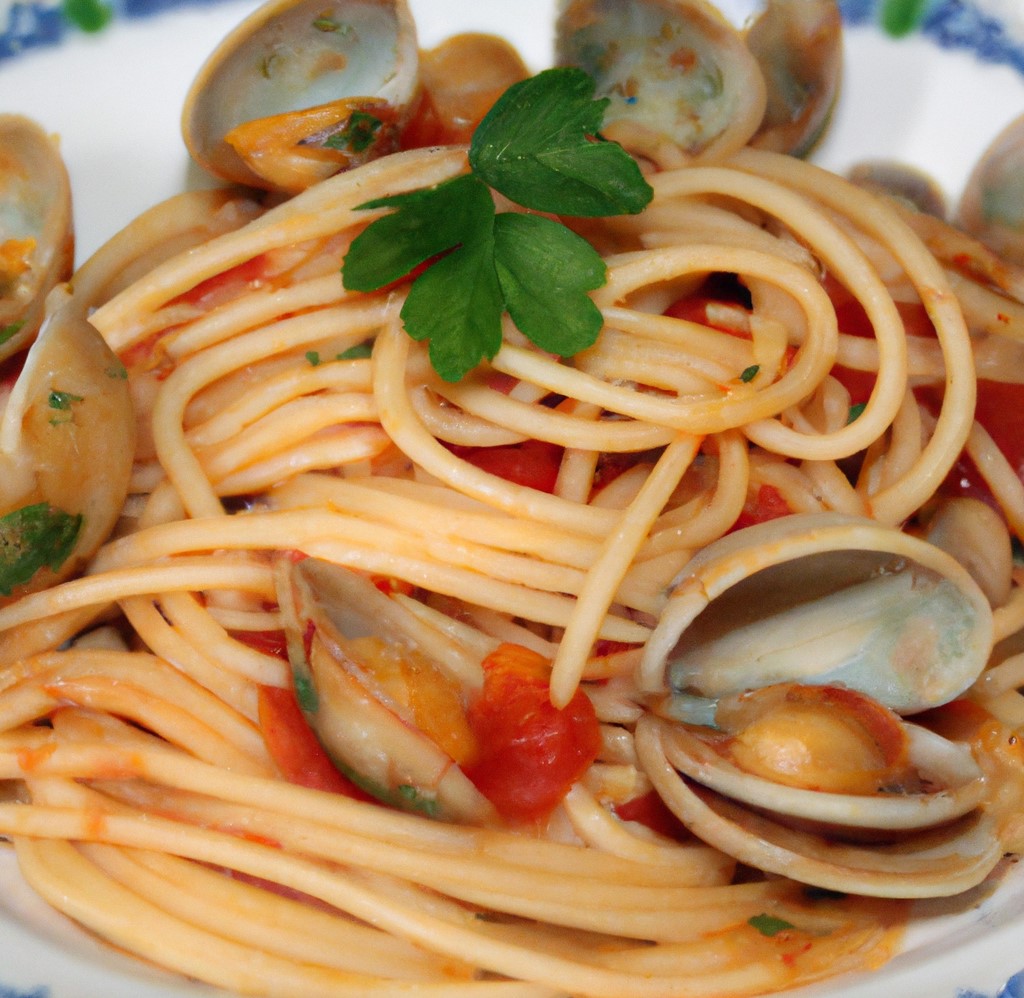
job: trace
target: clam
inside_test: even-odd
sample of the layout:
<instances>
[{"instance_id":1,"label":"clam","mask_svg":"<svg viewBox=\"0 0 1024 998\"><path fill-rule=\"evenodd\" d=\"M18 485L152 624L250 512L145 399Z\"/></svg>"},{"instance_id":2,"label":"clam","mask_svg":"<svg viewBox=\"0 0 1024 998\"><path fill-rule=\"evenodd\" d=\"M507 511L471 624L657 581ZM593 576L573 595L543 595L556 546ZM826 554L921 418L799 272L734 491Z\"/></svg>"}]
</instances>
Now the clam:
<instances>
[{"instance_id":1,"label":"clam","mask_svg":"<svg viewBox=\"0 0 1024 998\"><path fill-rule=\"evenodd\" d=\"M966 184L958 209L957 224L1001 256L1017 264L1024 264L1024 114L1010 123L992 142L976 164Z\"/></svg>"},{"instance_id":2,"label":"clam","mask_svg":"<svg viewBox=\"0 0 1024 998\"><path fill-rule=\"evenodd\" d=\"M135 422L125 369L85 316L85 309L76 302L66 285L58 285L47 298L47 319L26 354L20 374L1 400L0 430L0 596L13 597L48 586L78 571L114 529L127 493L134 454Z\"/></svg>"},{"instance_id":3,"label":"clam","mask_svg":"<svg viewBox=\"0 0 1024 998\"><path fill-rule=\"evenodd\" d=\"M746 42L761 68L767 87L767 102L764 116L751 144L757 147L798 156L806 155L826 128L838 94L842 68L842 19L836 0L767 0L764 8L747 30Z\"/></svg>"},{"instance_id":4,"label":"clam","mask_svg":"<svg viewBox=\"0 0 1024 998\"><path fill-rule=\"evenodd\" d=\"M746 144L762 122L766 101L765 80L742 35L711 5L700 0L639 0L626 4L616 0L562 0L556 26L556 59L559 64L579 66L596 80L596 94L609 100L602 134L623 144L628 150L657 161L670 161L671 152L684 158L707 159L725 156Z\"/></svg>"},{"instance_id":5,"label":"clam","mask_svg":"<svg viewBox=\"0 0 1024 998\"><path fill-rule=\"evenodd\" d=\"M59 282L70 277L74 249L71 196L69 178L55 139L30 119L15 114L0 114L0 361L10 357L31 341L43 322L45 295Z\"/></svg>"},{"instance_id":6,"label":"clam","mask_svg":"<svg viewBox=\"0 0 1024 998\"><path fill-rule=\"evenodd\" d=\"M967 689L984 667L992 644L992 611L988 599L967 570L950 554L920 538L865 518L826 513L789 516L731 533L701 551L685 566L647 643L640 668L642 685L651 691L668 687L676 694L679 711L702 712L719 697L781 682L840 684L867 694L902 715L917 712L949 701Z\"/></svg>"},{"instance_id":7,"label":"clam","mask_svg":"<svg viewBox=\"0 0 1024 998\"><path fill-rule=\"evenodd\" d=\"M893 199L912 211L925 213L939 219L947 218L947 208L945 194L935 180L926 173L910 165L888 160L870 160L855 164L848 171L848 178L858 186Z\"/></svg>"},{"instance_id":8,"label":"clam","mask_svg":"<svg viewBox=\"0 0 1024 998\"><path fill-rule=\"evenodd\" d=\"M460 769L458 761L471 747L471 736L459 726L469 691L483 673L453 640L426 626L397 600L383 593L369 577L331 562L310 558L280 562L277 573L279 594L299 702L314 732L337 767L372 795L393 806L451 820L483 825L496 819L492 807Z\"/></svg>"},{"instance_id":9,"label":"clam","mask_svg":"<svg viewBox=\"0 0 1024 998\"><path fill-rule=\"evenodd\" d=\"M405 0L271 0L239 24L218 46L200 70L187 93L181 122L185 143L196 162L221 179L292 195L331 175L395 150L418 97L418 46L414 21Z\"/></svg>"},{"instance_id":10,"label":"clam","mask_svg":"<svg viewBox=\"0 0 1024 998\"><path fill-rule=\"evenodd\" d=\"M637 738L646 753L644 763L667 804L700 836L741 861L826 888L870 894L916 897L954 893L982 880L1001 854L997 835L980 811L986 780L968 744L952 742L906 717L953 700L967 690L986 665L993 641L992 606L974 578L951 554L926 540L861 518L828 513L794 515L734 532L698 553L680 575L643 653L641 683L652 692L652 717ZM885 843L881 851L856 844L864 840ZM887 867L889 853L902 859Z\"/></svg>"}]
</instances>

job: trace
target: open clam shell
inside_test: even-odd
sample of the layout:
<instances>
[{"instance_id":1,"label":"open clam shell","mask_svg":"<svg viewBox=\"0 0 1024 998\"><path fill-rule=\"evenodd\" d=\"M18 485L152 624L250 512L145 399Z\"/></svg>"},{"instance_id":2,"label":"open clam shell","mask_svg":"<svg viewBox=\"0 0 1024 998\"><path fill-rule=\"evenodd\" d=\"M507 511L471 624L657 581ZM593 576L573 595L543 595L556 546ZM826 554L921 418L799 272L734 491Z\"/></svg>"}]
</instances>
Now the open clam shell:
<instances>
[{"instance_id":1,"label":"open clam shell","mask_svg":"<svg viewBox=\"0 0 1024 998\"><path fill-rule=\"evenodd\" d=\"M401 131L412 112L418 92L418 46L414 21L405 0L271 0L238 25L213 52L189 88L183 112L182 130L189 152L200 165L223 180L294 194L335 173L397 149Z\"/></svg>"},{"instance_id":2,"label":"open clam shell","mask_svg":"<svg viewBox=\"0 0 1024 998\"><path fill-rule=\"evenodd\" d=\"M422 686L428 682L439 704L442 691L453 691L470 680L474 667L455 642L427 627L397 601L383 594L367 576L329 562L308 558L295 563L283 561L278 564L278 589L299 701L314 732L336 765L371 794L392 805L444 818L477 824L495 821L493 809L443 747L422 730L421 719L403 694L401 677L407 669L417 673Z\"/></svg>"},{"instance_id":3,"label":"open clam shell","mask_svg":"<svg viewBox=\"0 0 1024 998\"><path fill-rule=\"evenodd\" d=\"M597 96L609 99L603 133L631 151L661 162L672 148L685 158L704 159L724 156L744 145L756 131L764 115L766 96L764 77L739 32L711 5L700 0L638 0L629 4L616 0L562 0L557 21L556 62L581 67L595 78Z\"/></svg>"},{"instance_id":4,"label":"open clam shell","mask_svg":"<svg viewBox=\"0 0 1024 998\"><path fill-rule=\"evenodd\" d=\"M127 492L134 458L135 420L125 369L87 318L65 284L57 286L47 298L48 316L27 354L20 374L4 402L0 424L0 594L12 598L49 585L76 572L105 540L117 523Z\"/></svg>"},{"instance_id":5,"label":"open clam shell","mask_svg":"<svg viewBox=\"0 0 1024 998\"><path fill-rule=\"evenodd\" d=\"M757 147L798 156L807 154L826 128L838 95L842 71L843 32L841 15L836 0L803 0L799 4L788 0L767 0L765 7L747 30L746 42L761 68L767 87L766 111L751 144Z\"/></svg>"},{"instance_id":6,"label":"open clam shell","mask_svg":"<svg viewBox=\"0 0 1024 998\"><path fill-rule=\"evenodd\" d=\"M909 764L924 788L916 792L881 791L870 794L833 793L785 785L744 771L714 749L713 743L701 735L701 729L679 726L672 732L675 765L681 773L722 795L790 822L794 819L825 824L843 829L912 830L938 826L970 812L980 804L985 792L984 776L966 743L951 742L918 725L905 724L909 745Z\"/></svg>"},{"instance_id":7,"label":"open clam shell","mask_svg":"<svg viewBox=\"0 0 1024 998\"><path fill-rule=\"evenodd\" d=\"M55 285L70 276L73 263L74 244L70 182L56 140L32 120L16 114L0 114L0 361L15 354L34 337L43 321L46 296Z\"/></svg>"},{"instance_id":8,"label":"open clam shell","mask_svg":"<svg viewBox=\"0 0 1024 998\"><path fill-rule=\"evenodd\" d=\"M681 727L649 714L637 724L636 749L643 765L663 801L695 835L738 860L759 869L830 890L881 897L920 898L952 896L980 884L1002 858L1003 848L992 818L979 807L954 820L891 837L891 841L865 844L841 840L835 835L801 827L685 780L679 775L689 763L686 748L679 745Z\"/></svg>"},{"instance_id":9,"label":"open clam shell","mask_svg":"<svg viewBox=\"0 0 1024 998\"><path fill-rule=\"evenodd\" d=\"M958 209L957 224L1001 256L1017 264L1024 264L1024 114L1009 124L992 142L976 164L966 184Z\"/></svg>"},{"instance_id":10,"label":"open clam shell","mask_svg":"<svg viewBox=\"0 0 1024 998\"><path fill-rule=\"evenodd\" d=\"M841 685L863 692L899 714L913 713L950 701L970 686L985 666L993 640L992 607L971 574L948 553L922 539L867 519L825 512L788 516L732 533L705 548L681 571L645 649L638 674L642 687L651 691L670 689L682 697L691 697L698 714L702 700L712 704L719 697L782 682Z\"/></svg>"}]
</instances>

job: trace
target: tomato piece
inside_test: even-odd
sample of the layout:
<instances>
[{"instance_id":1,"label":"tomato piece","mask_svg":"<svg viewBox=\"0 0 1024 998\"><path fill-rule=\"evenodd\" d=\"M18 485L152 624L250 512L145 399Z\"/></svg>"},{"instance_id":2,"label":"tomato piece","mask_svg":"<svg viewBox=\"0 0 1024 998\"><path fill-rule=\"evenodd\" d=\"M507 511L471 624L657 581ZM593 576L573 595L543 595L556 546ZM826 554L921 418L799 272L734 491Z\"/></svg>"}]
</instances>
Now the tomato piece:
<instances>
[{"instance_id":1,"label":"tomato piece","mask_svg":"<svg viewBox=\"0 0 1024 998\"><path fill-rule=\"evenodd\" d=\"M471 447L455 445L450 447L452 453L484 471L516 484L549 493L554 491L560 468L563 451L561 446L544 441L529 439L521 443L491 447Z\"/></svg>"},{"instance_id":2,"label":"tomato piece","mask_svg":"<svg viewBox=\"0 0 1024 998\"><path fill-rule=\"evenodd\" d=\"M250 631L232 631L231 636L243 644L261 653L287 660L288 656L285 632L279 629L272 630Z\"/></svg>"},{"instance_id":3,"label":"tomato piece","mask_svg":"<svg viewBox=\"0 0 1024 998\"><path fill-rule=\"evenodd\" d=\"M369 801L374 799L337 770L306 721L292 689L260 685L258 693L258 710L260 727L270 755L286 780L308 788L345 795L360 800Z\"/></svg>"},{"instance_id":4,"label":"tomato piece","mask_svg":"<svg viewBox=\"0 0 1024 998\"><path fill-rule=\"evenodd\" d=\"M600 728L593 706L584 692L579 689L565 708L556 708L549 699L549 662L541 656L518 645L503 644L484 660L485 677L482 693L469 707L467 720L480 746L476 758L462 768L505 819L514 822L536 822L547 816L597 757L601 742Z\"/></svg>"},{"instance_id":5,"label":"tomato piece","mask_svg":"<svg viewBox=\"0 0 1024 998\"><path fill-rule=\"evenodd\" d=\"M863 338L874 338L874 332L863 306L846 291L833 285L829 289L834 301L840 333ZM875 372L861 371L836 365L830 373L845 386L850 394L851 405L859 405L868 401L876 379ZM907 336L934 338L935 334L934 328L924 306L915 302L896 302L896 307L902 319Z\"/></svg>"},{"instance_id":6,"label":"tomato piece","mask_svg":"<svg viewBox=\"0 0 1024 998\"><path fill-rule=\"evenodd\" d=\"M779 491L775 486L765 483L759 487L755 500L747 503L732 529L734 530L771 520L782 516L789 515L792 511Z\"/></svg>"},{"instance_id":7,"label":"tomato piece","mask_svg":"<svg viewBox=\"0 0 1024 998\"><path fill-rule=\"evenodd\" d=\"M200 283L174 300L173 304L182 303L191 304L201 307L210 307L227 297L233 297L250 287L257 284L264 278L267 265L266 255L258 255L221 273L215 275Z\"/></svg>"},{"instance_id":8,"label":"tomato piece","mask_svg":"<svg viewBox=\"0 0 1024 998\"><path fill-rule=\"evenodd\" d=\"M1024 385L979 379L977 383L977 396L975 419L987 432L1022 482L1024 482ZM954 466L940 490L943 496L964 496L978 498L998 506L974 462L964 453ZM916 388L915 394L919 401L937 414L941 406L943 388L937 384Z\"/></svg>"},{"instance_id":9,"label":"tomato piece","mask_svg":"<svg viewBox=\"0 0 1024 998\"><path fill-rule=\"evenodd\" d=\"M520 55L506 40L484 33L464 33L452 36L420 55L420 75L423 91L421 103L402 136L402 144L406 149L451 144L468 144L477 126L497 99L508 87L531 75Z\"/></svg>"},{"instance_id":10,"label":"tomato piece","mask_svg":"<svg viewBox=\"0 0 1024 998\"><path fill-rule=\"evenodd\" d=\"M667 806L656 791L651 790L640 796L614 806L614 812L622 820L636 822L665 837L680 841L689 837L689 832L679 819Z\"/></svg>"}]
</instances>

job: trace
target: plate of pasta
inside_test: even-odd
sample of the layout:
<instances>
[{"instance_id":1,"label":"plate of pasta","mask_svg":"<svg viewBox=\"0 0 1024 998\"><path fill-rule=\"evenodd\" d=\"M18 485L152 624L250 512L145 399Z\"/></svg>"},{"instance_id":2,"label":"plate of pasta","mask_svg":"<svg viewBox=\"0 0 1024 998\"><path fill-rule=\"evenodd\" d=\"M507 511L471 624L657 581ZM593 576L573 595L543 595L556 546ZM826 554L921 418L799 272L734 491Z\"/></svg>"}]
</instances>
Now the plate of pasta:
<instances>
[{"instance_id":1,"label":"plate of pasta","mask_svg":"<svg viewBox=\"0 0 1024 998\"><path fill-rule=\"evenodd\" d=\"M524 0L192 0L0 0L0 998L178 998L206 994L540 998L819 998L1019 998L1024 995L1024 557L1024 156L1024 16L1014 0Z\"/></svg>"}]
</instances>

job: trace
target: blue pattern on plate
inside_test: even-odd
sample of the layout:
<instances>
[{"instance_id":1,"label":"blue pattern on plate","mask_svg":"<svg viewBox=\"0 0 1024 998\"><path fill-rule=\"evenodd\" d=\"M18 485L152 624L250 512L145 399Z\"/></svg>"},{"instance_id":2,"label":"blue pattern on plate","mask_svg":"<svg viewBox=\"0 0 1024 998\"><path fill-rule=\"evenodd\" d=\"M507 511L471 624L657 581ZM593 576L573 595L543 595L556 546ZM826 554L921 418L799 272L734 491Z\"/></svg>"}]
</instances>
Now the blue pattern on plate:
<instances>
[{"instance_id":1,"label":"blue pattern on plate","mask_svg":"<svg viewBox=\"0 0 1024 998\"><path fill-rule=\"evenodd\" d=\"M87 0L78 3L68 0L0 0L0 63L30 49L58 44L68 36L90 30L99 30L111 20L145 18L171 9L192 6L210 6L219 0ZM95 22L91 29L83 26L90 18Z\"/></svg>"},{"instance_id":2,"label":"blue pattern on plate","mask_svg":"<svg viewBox=\"0 0 1024 998\"><path fill-rule=\"evenodd\" d=\"M849 24L875 24L895 35L918 31L944 48L969 50L987 62L1011 65L1024 75L1024 20L1009 28L999 19L986 11L986 0L838 0L844 17ZM0 62L32 48L57 44L68 35L88 30L97 31L112 19L147 17L175 7L209 5L218 0L0 0Z\"/></svg>"},{"instance_id":3,"label":"blue pattern on plate","mask_svg":"<svg viewBox=\"0 0 1024 998\"><path fill-rule=\"evenodd\" d=\"M906 30L917 30L943 48L969 50L985 61L998 64L1008 64L1024 74L1024 20L1013 27L986 11L984 3L965 0L838 0L844 19L851 24L876 24L896 35L891 25L906 23Z\"/></svg>"},{"instance_id":4,"label":"blue pattern on plate","mask_svg":"<svg viewBox=\"0 0 1024 998\"><path fill-rule=\"evenodd\" d=\"M47 987L39 987L29 991L8 987L0 983L0 998L48 998L50 992Z\"/></svg>"},{"instance_id":5,"label":"blue pattern on plate","mask_svg":"<svg viewBox=\"0 0 1024 998\"><path fill-rule=\"evenodd\" d=\"M990 996L974 990L958 990L956 998L1024 998L1024 970L1015 975L994 995Z\"/></svg>"}]
</instances>

